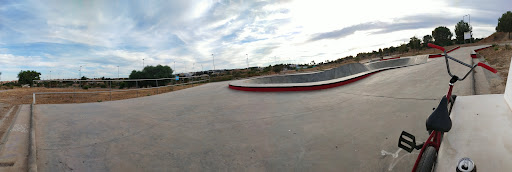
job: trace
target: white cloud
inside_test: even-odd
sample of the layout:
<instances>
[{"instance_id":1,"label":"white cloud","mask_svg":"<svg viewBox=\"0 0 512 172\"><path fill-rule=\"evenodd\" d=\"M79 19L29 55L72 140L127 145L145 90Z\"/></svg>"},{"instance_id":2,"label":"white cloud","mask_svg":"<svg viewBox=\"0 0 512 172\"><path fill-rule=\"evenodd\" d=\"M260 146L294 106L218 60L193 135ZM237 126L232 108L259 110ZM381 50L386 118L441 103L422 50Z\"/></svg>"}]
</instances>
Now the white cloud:
<instances>
[{"instance_id":1,"label":"white cloud","mask_svg":"<svg viewBox=\"0 0 512 172\"><path fill-rule=\"evenodd\" d=\"M413 36L421 37L430 33L434 26L445 25L453 30L453 25L467 13L471 13L475 37L483 37L492 33L497 19L503 11L496 12L493 8L503 10L507 1L499 0L492 2L483 1L477 3L439 0L427 1L394 0L388 1L359 0L350 2L325 0L311 1L240 1L185 0L153 2L140 1L130 2L98 1L49 1L43 2L28 0L0 6L0 70L11 68L5 65L32 67L46 71L50 68L70 71L70 76L76 76L77 66L82 64L88 67L83 72L95 75L106 75L118 65L122 67L122 73L127 75L132 70L142 68L142 57L148 65L165 64L173 66L175 60L178 72L191 71L193 63L197 71L202 63L205 70L213 69L211 53L215 54L216 68L242 68L246 66L245 54L249 54L250 65L267 65L276 61L302 63L306 62L330 60L358 53L396 45ZM385 28L356 29L342 38L309 41L314 35L341 30L345 28L372 22L388 23ZM78 48L50 48L30 47L35 43L79 44ZM6 59L22 59L31 62L4 62ZM410 23L421 26L413 27Z\"/></svg>"}]
</instances>

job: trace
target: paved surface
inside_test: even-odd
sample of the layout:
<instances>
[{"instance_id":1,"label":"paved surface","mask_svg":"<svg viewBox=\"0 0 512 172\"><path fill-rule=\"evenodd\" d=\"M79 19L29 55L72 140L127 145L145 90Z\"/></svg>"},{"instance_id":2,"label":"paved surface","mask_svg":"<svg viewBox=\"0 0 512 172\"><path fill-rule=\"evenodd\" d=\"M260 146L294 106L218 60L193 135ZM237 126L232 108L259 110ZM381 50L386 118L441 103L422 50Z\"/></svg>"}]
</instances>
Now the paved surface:
<instances>
[{"instance_id":1,"label":"paved surface","mask_svg":"<svg viewBox=\"0 0 512 172\"><path fill-rule=\"evenodd\" d=\"M418 152L409 154L396 148L400 131L405 130L415 134L418 140L425 140L428 136L425 130L425 120L447 90L449 77L446 73L444 58L435 58L425 64L381 72L360 81L344 86L319 91L268 93L239 91L228 89L228 82L212 83L192 88L154 96L111 102L58 105L36 105L35 110L38 170L44 171L258 171L407 171L411 169ZM472 95L472 79L457 83L453 92L458 95ZM468 62L471 49L462 48L451 53L455 57ZM468 68L452 64L454 73L464 73Z\"/></svg>"},{"instance_id":2,"label":"paved surface","mask_svg":"<svg viewBox=\"0 0 512 172\"><path fill-rule=\"evenodd\" d=\"M468 157L474 161L477 167L478 171L511 171L512 165L509 160L512 160L512 112L506 102L503 94L491 94L493 95L458 96L452 111L451 118L453 122L453 126L449 133L445 134L439 151L438 164L435 170L442 172L449 171L453 171L454 167L461 158Z\"/></svg>"},{"instance_id":3,"label":"paved surface","mask_svg":"<svg viewBox=\"0 0 512 172\"><path fill-rule=\"evenodd\" d=\"M29 137L30 123L30 105L22 105L17 113L16 117L14 122L7 133L8 135L5 144L2 144L0 155L0 165L1 163L0 171L10 172L23 171L28 171L27 163L29 159L27 159L29 152Z\"/></svg>"}]
</instances>

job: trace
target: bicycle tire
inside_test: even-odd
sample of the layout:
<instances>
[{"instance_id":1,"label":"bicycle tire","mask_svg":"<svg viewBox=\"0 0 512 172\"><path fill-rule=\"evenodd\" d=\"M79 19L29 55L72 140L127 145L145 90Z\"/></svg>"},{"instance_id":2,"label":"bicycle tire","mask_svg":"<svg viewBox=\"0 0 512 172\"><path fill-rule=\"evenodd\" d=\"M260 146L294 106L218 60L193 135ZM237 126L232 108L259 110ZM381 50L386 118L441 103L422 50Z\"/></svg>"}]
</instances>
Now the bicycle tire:
<instances>
[{"instance_id":1,"label":"bicycle tire","mask_svg":"<svg viewBox=\"0 0 512 172\"><path fill-rule=\"evenodd\" d=\"M436 149L432 146L428 146L423 153L421 158L419 162L417 167L416 172L432 172L434 169L437 158L437 154Z\"/></svg>"}]
</instances>

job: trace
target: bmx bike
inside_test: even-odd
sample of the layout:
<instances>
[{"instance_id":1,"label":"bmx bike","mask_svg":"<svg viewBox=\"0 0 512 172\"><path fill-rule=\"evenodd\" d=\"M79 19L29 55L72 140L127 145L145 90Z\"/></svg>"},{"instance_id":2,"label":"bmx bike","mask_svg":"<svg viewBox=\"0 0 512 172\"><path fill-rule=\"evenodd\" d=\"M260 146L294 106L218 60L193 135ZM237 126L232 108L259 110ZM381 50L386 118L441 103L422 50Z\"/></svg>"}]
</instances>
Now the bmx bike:
<instances>
[{"instance_id":1,"label":"bmx bike","mask_svg":"<svg viewBox=\"0 0 512 172\"><path fill-rule=\"evenodd\" d=\"M426 120L426 129L430 134L427 140L420 144L416 144L415 136L403 130L399 139L398 147L401 148L410 153L415 149L420 151L412 170L414 172L418 171L422 172L426 171L431 172L434 168L436 164L438 152L441 144L444 132L449 132L452 126L452 122L450 116L451 111L457 96L452 94L453 85L458 81L463 81L478 65L494 73L498 72L495 69L481 62L474 65L470 65L463 62L448 55L443 47L429 43L428 47L439 49L443 52L448 73L451 78L449 82L449 89L446 95L443 96L438 106ZM448 60L452 60L471 69L461 78L451 73Z\"/></svg>"}]
</instances>

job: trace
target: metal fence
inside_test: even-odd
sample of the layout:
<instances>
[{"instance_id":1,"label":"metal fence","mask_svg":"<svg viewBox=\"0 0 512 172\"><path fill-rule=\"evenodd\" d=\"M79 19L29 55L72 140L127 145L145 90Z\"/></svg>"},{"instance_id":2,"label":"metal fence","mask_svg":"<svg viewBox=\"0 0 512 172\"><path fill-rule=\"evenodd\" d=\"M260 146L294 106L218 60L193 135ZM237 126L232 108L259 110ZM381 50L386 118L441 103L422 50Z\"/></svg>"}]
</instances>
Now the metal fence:
<instances>
[{"instance_id":1,"label":"metal fence","mask_svg":"<svg viewBox=\"0 0 512 172\"><path fill-rule=\"evenodd\" d=\"M71 96L65 98L71 103L79 103L79 99L84 95L89 96L92 94L99 96L101 95L107 99L105 100L112 100L112 94L119 93L123 93L132 92L135 97L139 97L148 92L152 93L155 92L157 94L174 90L174 87L179 86L209 82L211 77L208 75L203 75L199 76L184 77L174 78L146 79L137 79L115 80L34 80L33 85L49 87L51 88L53 82L62 83L70 82L73 89L73 91L69 92L39 92L33 93L33 104L36 104L36 96L53 95L60 95L67 94ZM90 83L97 83L101 82L105 84L108 83L108 88L103 88L102 91L83 91L83 86L87 86ZM116 88L112 88L112 82L135 82L135 88L121 89ZM148 85L142 85L142 83L146 83L155 81L156 87L149 86L145 88L143 87Z\"/></svg>"}]
</instances>

